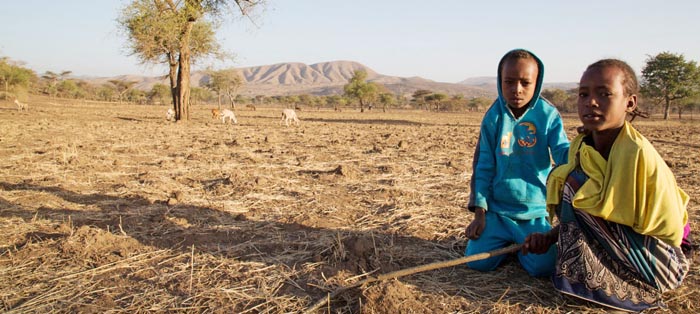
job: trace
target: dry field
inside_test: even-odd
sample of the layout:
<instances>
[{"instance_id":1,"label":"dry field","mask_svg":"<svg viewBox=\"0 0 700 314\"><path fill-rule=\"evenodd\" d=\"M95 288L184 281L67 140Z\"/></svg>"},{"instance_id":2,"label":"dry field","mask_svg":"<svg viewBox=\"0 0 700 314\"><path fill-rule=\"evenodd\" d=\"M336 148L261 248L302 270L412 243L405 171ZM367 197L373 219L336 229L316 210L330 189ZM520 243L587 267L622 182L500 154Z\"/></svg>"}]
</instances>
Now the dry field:
<instances>
[{"instance_id":1,"label":"dry field","mask_svg":"<svg viewBox=\"0 0 700 314\"><path fill-rule=\"evenodd\" d=\"M0 104L0 311L15 313L299 313L332 290L374 275L462 256L465 245L464 229L472 217L466 209L472 155L482 113L439 114L420 112L299 112L301 127L279 126L280 109L236 110L240 125L230 126L211 119L207 108L194 107L190 123L165 122L165 107L81 103L45 99L29 101L29 111L18 112L9 101ZM531 279L511 257L505 265L490 273L481 273L462 267L451 267L366 285L340 294L318 313L605 313L604 309L574 300L554 292L548 279ZM653 142L674 171L680 184L691 196L690 213L694 230L700 230L699 205L700 187L700 122L637 119L634 124ZM700 293L700 269L696 260L683 287L664 296L670 311L655 310L651 313L698 313ZM564 121L571 136L577 123L573 115Z\"/></svg>"}]
</instances>

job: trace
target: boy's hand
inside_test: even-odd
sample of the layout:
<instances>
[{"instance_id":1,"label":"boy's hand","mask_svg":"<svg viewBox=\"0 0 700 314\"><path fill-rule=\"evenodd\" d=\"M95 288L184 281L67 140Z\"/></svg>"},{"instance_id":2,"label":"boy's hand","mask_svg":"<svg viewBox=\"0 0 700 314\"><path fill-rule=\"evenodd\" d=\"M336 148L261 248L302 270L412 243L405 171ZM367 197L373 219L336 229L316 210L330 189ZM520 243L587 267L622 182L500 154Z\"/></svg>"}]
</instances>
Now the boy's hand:
<instances>
[{"instance_id":1,"label":"boy's hand","mask_svg":"<svg viewBox=\"0 0 700 314\"><path fill-rule=\"evenodd\" d=\"M473 220L470 224L465 230L465 234L468 239L478 239L482 233L485 227L485 208L477 207L474 212L475 216Z\"/></svg>"},{"instance_id":2,"label":"boy's hand","mask_svg":"<svg viewBox=\"0 0 700 314\"><path fill-rule=\"evenodd\" d=\"M552 245L557 242L559 230L559 225L546 233L533 233L527 236L523 244L521 251L523 255L527 255L529 253L539 254L543 254L547 252Z\"/></svg>"}]
</instances>

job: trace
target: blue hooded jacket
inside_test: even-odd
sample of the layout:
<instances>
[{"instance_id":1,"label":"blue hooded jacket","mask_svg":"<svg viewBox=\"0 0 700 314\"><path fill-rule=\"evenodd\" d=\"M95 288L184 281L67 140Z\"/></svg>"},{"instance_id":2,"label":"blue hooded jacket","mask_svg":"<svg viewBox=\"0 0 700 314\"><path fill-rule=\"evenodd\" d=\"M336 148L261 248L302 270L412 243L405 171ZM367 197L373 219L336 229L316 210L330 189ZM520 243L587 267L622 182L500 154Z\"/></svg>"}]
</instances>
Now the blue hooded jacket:
<instances>
[{"instance_id":1,"label":"blue hooded jacket","mask_svg":"<svg viewBox=\"0 0 700 314\"><path fill-rule=\"evenodd\" d=\"M498 98L487 111L482 121L479 139L474 156L469 209L473 211L477 206L511 218L523 220L547 216L546 205L546 179L553 167L552 162L558 165L566 163L569 144L560 114L552 104L540 96L544 73L544 66L540 59L528 51L536 61L539 68L534 95L525 112L517 120L507 104L501 89L501 77L505 56L500 60L498 68Z\"/></svg>"}]
</instances>

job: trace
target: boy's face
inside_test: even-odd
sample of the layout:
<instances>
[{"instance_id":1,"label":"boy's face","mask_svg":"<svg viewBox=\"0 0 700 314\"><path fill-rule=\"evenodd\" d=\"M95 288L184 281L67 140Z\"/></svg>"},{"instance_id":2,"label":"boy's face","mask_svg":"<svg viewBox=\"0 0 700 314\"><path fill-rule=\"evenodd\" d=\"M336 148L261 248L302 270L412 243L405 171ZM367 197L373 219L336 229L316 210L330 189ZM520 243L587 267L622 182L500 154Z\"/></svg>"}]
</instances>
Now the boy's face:
<instances>
[{"instance_id":1,"label":"boy's face","mask_svg":"<svg viewBox=\"0 0 700 314\"><path fill-rule=\"evenodd\" d=\"M624 123L626 117L626 113L630 112L636 108L637 102L636 95L625 95L623 83L624 77L624 72L618 68L613 66L591 68L584 73L580 81L578 100L578 109L579 117L586 129L592 131L601 131L620 128Z\"/></svg>"},{"instance_id":2,"label":"boy's face","mask_svg":"<svg viewBox=\"0 0 700 314\"><path fill-rule=\"evenodd\" d=\"M538 65L534 59L517 58L508 60L503 64L501 76L501 92L507 103L511 107L516 109L525 107L531 100L535 92L538 73Z\"/></svg>"}]
</instances>

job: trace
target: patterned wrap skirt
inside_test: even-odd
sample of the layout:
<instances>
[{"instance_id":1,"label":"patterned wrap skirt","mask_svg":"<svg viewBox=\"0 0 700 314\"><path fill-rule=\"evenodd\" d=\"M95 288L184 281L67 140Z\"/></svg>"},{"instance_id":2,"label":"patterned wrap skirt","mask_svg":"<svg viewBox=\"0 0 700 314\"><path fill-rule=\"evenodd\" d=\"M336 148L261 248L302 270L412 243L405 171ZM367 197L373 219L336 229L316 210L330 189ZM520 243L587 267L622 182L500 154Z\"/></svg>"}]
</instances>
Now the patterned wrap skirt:
<instances>
[{"instance_id":1,"label":"patterned wrap skirt","mask_svg":"<svg viewBox=\"0 0 700 314\"><path fill-rule=\"evenodd\" d=\"M636 311L665 306L660 298L662 292L679 287L689 268L689 264L680 247L674 247L651 236L646 236L635 232L631 227L607 221L573 208L571 201L576 192L588 178L580 169L576 169L568 177L564 188L562 200L556 211L560 224L560 231L558 241L558 252L553 282L556 289L565 294L570 295L619 310Z\"/></svg>"}]
</instances>

